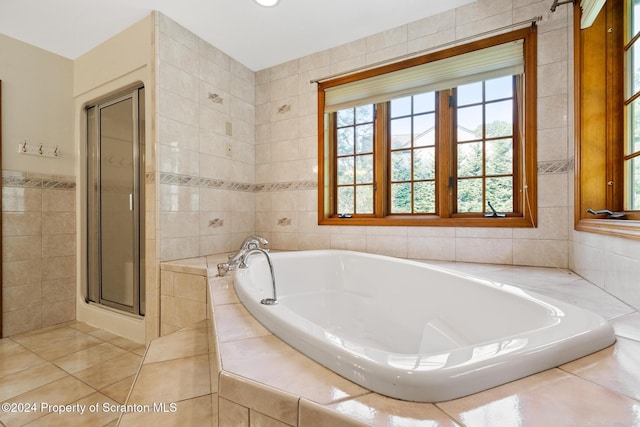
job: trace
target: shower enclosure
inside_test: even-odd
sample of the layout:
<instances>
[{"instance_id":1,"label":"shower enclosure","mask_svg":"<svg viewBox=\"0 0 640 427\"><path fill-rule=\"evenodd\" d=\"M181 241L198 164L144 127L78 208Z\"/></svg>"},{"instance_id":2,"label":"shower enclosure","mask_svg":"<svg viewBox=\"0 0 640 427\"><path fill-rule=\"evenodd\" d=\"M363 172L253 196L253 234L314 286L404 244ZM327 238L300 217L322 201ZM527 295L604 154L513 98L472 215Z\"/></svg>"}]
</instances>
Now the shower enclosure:
<instances>
[{"instance_id":1,"label":"shower enclosure","mask_svg":"<svg viewBox=\"0 0 640 427\"><path fill-rule=\"evenodd\" d=\"M144 142L144 87L137 87L90 105L86 109L87 124L86 169L87 184L86 231L87 246L86 263L86 303L91 302L137 315L144 315L144 282L142 278L143 267L141 262L142 244L141 231L144 216L141 212L141 196L144 186L143 164Z\"/></svg>"}]
</instances>

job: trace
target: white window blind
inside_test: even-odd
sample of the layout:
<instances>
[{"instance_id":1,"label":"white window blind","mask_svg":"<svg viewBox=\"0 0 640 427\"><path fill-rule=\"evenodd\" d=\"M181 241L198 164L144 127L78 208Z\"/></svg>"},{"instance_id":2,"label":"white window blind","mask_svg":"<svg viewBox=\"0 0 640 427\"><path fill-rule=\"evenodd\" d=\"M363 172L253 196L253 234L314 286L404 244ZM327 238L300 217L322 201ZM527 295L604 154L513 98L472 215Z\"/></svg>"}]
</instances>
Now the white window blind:
<instances>
[{"instance_id":1,"label":"white window blind","mask_svg":"<svg viewBox=\"0 0 640 427\"><path fill-rule=\"evenodd\" d=\"M582 0L580 4L582 11L580 28L583 29L590 27L593 23L597 17L600 11L606 2L606 0Z\"/></svg>"},{"instance_id":2,"label":"white window blind","mask_svg":"<svg viewBox=\"0 0 640 427\"><path fill-rule=\"evenodd\" d=\"M325 89L325 112L332 112L345 108L358 105L383 102L399 97L418 93L452 88L463 84L511 75L523 74L524 70L523 40L514 41L419 65Z\"/></svg>"}]
</instances>

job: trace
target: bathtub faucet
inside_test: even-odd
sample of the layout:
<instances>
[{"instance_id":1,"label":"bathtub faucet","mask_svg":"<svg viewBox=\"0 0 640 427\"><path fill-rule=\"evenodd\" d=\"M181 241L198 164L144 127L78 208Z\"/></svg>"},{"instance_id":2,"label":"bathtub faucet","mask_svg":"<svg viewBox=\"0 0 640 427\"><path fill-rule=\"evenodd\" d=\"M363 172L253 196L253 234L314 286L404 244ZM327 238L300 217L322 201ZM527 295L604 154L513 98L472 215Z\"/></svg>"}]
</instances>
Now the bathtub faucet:
<instances>
[{"instance_id":1,"label":"bathtub faucet","mask_svg":"<svg viewBox=\"0 0 640 427\"><path fill-rule=\"evenodd\" d=\"M225 276L227 272L235 270L240 264L244 262L244 259L248 251L254 249L262 249L268 251L266 247L269 243L265 238L257 235L252 235L246 238L245 238L239 249L235 254L229 255L227 263L220 263L217 265L218 269L218 277Z\"/></svg>"},{"instance_id":2,"label":"bathtub faucet","mask_svg":"<svg viewBox=\"0 0 640 427\"><path fill-rule=\"evenodd\" d=\"M278 304L277 296L276 291L276 287L275 276L273 266L269 253L264 249L258 247L250 249L246 252L238 268L249 268L245 261L251 255L255 253L262 253L266 257L270 271L272 284L273 298L265 298L261 300L261 304L268 305L274 305Z\"/></svg>"}]
</instances>

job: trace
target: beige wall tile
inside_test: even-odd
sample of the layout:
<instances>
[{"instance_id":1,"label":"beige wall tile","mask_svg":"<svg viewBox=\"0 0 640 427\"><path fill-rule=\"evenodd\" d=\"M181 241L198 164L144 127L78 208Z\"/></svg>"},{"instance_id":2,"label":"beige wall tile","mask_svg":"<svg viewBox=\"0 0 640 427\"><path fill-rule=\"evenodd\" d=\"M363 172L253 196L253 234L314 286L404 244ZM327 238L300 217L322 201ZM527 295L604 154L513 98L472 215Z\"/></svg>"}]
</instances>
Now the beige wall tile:
<instances>
[{"instance_id":1,"label":"beige wall tile","mask_svg":"<svg viewBox=\"0 0 640 427\"><path fill-rule=\"evenodd\" d=\"M17 236L38 235L42 235L42 214L39 212L3 212L2 217L2 230L3 236Z\"/></svg>"},{"instance_id":2,"label":"beige wall tile","mask_svg":"<svg viewBox=\"0 0 640 427\"><path fill-rule=\"evenodd\" d=\"M221 397L218 397L218 415L219 413L218 421L220 426L226 426L249 427L249 409Z\"/></svg>"},{"instance_id":3,"label":"beige wall tile","mask_svg":"<svg viewBox=\"0 0 640 427\"><path fill-rule=\"evenodd\" d=\"M22 285L40 283L42 276L42 259L30 259L32 260L11 261L3 262L2 274L3 272L2 283L3 287L18 285Z\"/></svg>"},{"instance_id":4,"label":"beige wall tile","mask_svg":"<svg viewBox=\"0 0 640 427\"><path fill-rule=\"evenodd\" d=\"M42 212L42 190L38 188L5 187L2 188L2 212Z\"/></svg>"},{"instance_id":5,"label":"beige wall tile","mask_svg":"<svg viewBox=\"0 0 640 427\"><path fill-rule=\"evenodd\" d=\"M76 254L76 234L46 234L42 236L42 250L45 257L53 255L58 256L72 256Z\"/></svg>"},{"instance_id":6,"label":"beige wall tile","mask_svg":"<svg viewBox=\"0 0 640 427\"><path fill-rule=\"evenodd\" d=\"M75 298L74 298L43 304L42 309L42 326L44 327L54 325L73 320L76 318L76 302Z\"/></svg>"},{"instance_id":7,"label":"beige wall tile","mask_svg":"<svg viewBox=\"0 0 640 427\"><path fill-rule=\"evenodd\" d=\"M42 302L44 305L54 302L75 299L76 283L74 276L69 278L65 278L52 280L46 280L42 282Z\"/></svg>"},{"instance_id":8,"label":"beige wall tile","mask_svg":"<svg viewBox=\"0 0 640 427\"><path fill-rule=\"evenodd\" d=\"M51 280L56 279L75 277L76 271L76 260L75 256L60 256L58 257L47 257L43 258L42 271L43 279Z\"/></svg>"},{"instance_id":9,"label":"beige wall tile","mask_svg":"<svg viewBox=\"0 0 640 427\"><path fill-rule=\"evenodd\" d=\"M23 309L37 307L41 306L42 302L41 291L41 284L39 283L33 285L23 285L7 287L3 289L3 304L2 308L3 312L8 312Z\"/></svg>"},{"instance_id":10,"label":"beige wall tile","mask_svg":"<svg viewBox=\"0 0 640 427\"><path fill-rule=\"evenodd\" d=\"M42 238L39 234L32 236L7 236L3 237L3 249L2 253L3 261L18 261L40 259L42 255Z\"/></svg>"},{"instance_id":11,"label":"beige wall tile","mask_svg":"<svg viewBox=\"0 0 640 427\"><path fill-rule=\"evenodd\" d=\"M75 198L76 192L72 190L62 190L42 189L42 208L43 212L75 212L76 201Z\"/></svg>"},{"instance_id":12,"label":"beige wall tile","mask_svg":"<svg viewBox=\"0 0 640 427\"><path fill-rule=\"evenodd\" d=\"M456 261L481 263L504 264L513 264L513 239L472 238L456 238Z\"/></svg>"},{"instance_id":13,"label":"beige wall tile","mask_svg":"<svg viewBox=\"0 0 640 427\"><path fill-rule=\"evenodd\" d=\"M76 220L75 213L71 212L51 212L43 215L42 222L42 230L43 234L74 234L75 232Z\"/></svg>"}]
</instances>

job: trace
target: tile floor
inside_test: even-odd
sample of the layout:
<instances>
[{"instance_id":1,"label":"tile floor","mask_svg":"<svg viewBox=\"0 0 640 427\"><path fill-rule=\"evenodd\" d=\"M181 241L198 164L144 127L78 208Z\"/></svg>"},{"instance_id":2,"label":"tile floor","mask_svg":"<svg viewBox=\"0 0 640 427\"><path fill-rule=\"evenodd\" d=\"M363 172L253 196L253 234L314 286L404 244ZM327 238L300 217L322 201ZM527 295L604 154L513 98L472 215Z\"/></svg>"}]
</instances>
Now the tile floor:
<instances>
[{"instance_id":1,"label":"tile floor","mask_svg":"<svg viewBox=\"0 0 640 427\"><path fill-rule=\"evenodd\" d=\"M72 322L0 340L0 403L13 405L15 412L0 410L0 425L4 427L31 426L121 426L125 427L152 426L212 427L217 424L217 396L212 394L208 348L207 322L203 321L152 341L148 349L143 346L80 322ZM70 405L67 413L57 413L53 405ZM36 404L29 410L19 409L16 404Z\"/></svg>"},{"instance_id":2,"label":"tile floor","mask_svg":"<svg viewBox=\"0 0 640 427\"><path fill-rule=\"evenodd\" d=\"M74 321L0 340L0 401L3 405L0 415L0 425L8 427L27 425L34 426L115 426L120 413L101 410L90 412L88 406L95 403L107 404L109 408L125 403L145 351L145 347L123 338L80 322ZM54 405L76 405L68 408L72 412L58 413ZM15 412L5 410L5 404L12 404ZM17 407L21 404L35 405L28 408ZM84 414L79 413L81 405L85 405Z\"/></svg>"},{"instance_id":3,"label":"tile floor","mask_svg":"<svg viewBox=\"0 0 640 427\"><path fill-rule=\"evenodd\" d=\"M0 403L69 404L70 410L86 405L85 413L71 412L62 415L38 408L33 412L0 412L0 425L8 427L21 426L156 426L217 426L217 385L210 381L206 321L152 341L148 349L114 335L79 322L68 323L0 340ZM389 399L370 393L317 409L318 426L322 425L322 411L329 410L351 416L343 425L464 426L640 426L640 313L576 275L565 270L447 263L446 266L495 280L519 285L598 312L612 322L619 340L614 346L554 369L463 398L436 404L417 404ZM145 405L159 402L174 403L163 412L128 412L122 415L117 405L128 404ZM261 426L281 425L266 417L263 421L255 420ZM116 410L88 410L97 403Z\"/></svg>"}]
</instances>

